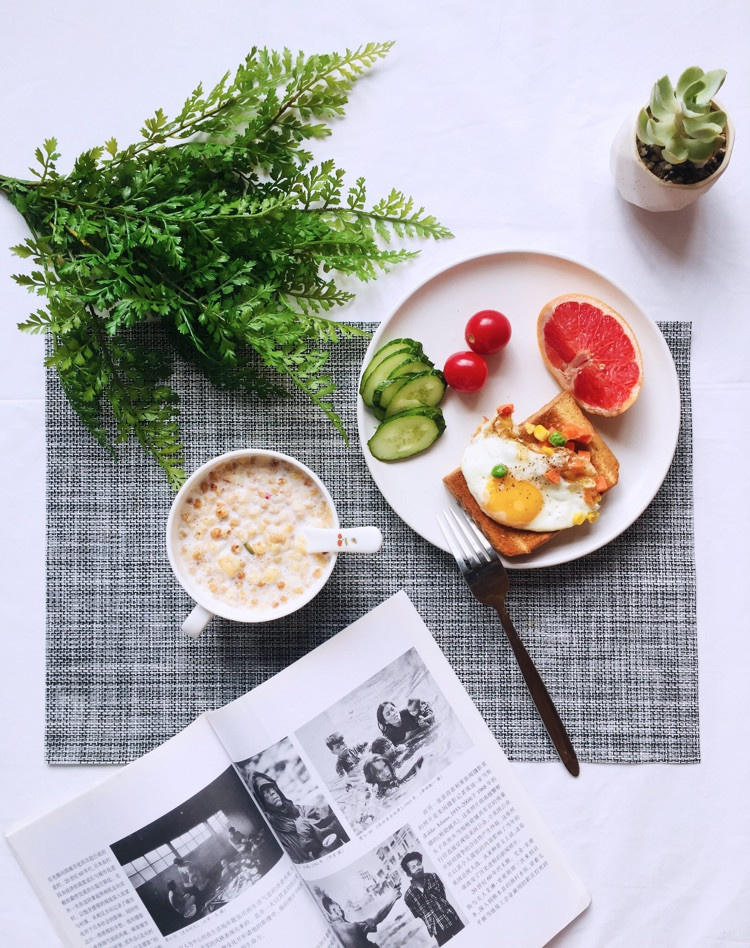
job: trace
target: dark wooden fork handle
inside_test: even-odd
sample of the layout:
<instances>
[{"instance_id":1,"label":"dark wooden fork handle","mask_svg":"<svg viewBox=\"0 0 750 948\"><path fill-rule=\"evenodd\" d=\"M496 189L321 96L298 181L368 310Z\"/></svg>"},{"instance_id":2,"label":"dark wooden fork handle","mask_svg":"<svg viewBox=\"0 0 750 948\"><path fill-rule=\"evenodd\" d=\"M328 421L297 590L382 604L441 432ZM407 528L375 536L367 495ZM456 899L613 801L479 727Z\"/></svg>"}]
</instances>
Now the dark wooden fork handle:
<instances>
[{"instance_id":1,"label":"dark wooden fork handle","mask_svg":"<svg viewBox=\"0 0 750 948\"><path fill-rule=\"evenodd\" d=\"M556 749L567 770L574 776L578 776L580 772L580 765L574 748L559 714L539 673L504 607L495 606L497 612L531 696L539 712L541 718Z\"/></svg>"}]
</instances>

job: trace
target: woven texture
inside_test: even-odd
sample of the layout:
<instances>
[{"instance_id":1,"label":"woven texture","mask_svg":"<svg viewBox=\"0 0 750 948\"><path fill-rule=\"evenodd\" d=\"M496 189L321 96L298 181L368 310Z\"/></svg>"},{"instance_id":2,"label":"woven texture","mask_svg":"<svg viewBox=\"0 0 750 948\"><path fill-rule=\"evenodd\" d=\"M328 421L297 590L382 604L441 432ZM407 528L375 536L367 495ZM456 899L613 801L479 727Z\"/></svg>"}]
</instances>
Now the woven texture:
<instances>
[{"instance_id":1,"label":"woven texture","mask_svg":"<svg viewBox=\"0 0 750 948\"><path fill-rule=\"evenodd\" d=\"M69 408L54 374L47 377L48 538L46 758L50 763L117 763L131 761L170 737L204 711L218 707L258 685L401 588L405 589L511 760L556 759L495 616L473 600L450 557L426 543L395 516L372 482L356 438L356 379L368 340L352 339L335 346L330 365L339 384L337 404L352 440L349 448L319 412L297 397L263 404L215 389L180 362L173 381L182 398L186 470L235 447L273 447L297 457L317 471L332 492L342 523L370 522L380 526L386 539L381 556L341 558L325 590L307 607L287 619L252 628L216 618L199 641L187 640L178 627L192 605L171 573L164 546L164 528L172 497L161 471L134 445L122 449L117 465L96 445ZM677 366L682 391L682 430L677 453L662 489L637 523L603 550L561 567L512 572L509 609L554 698L581 760L607 762L694 762L699 760L698 686L691 474L690 323L661 324Z\"/></svg>"}]
</instances>

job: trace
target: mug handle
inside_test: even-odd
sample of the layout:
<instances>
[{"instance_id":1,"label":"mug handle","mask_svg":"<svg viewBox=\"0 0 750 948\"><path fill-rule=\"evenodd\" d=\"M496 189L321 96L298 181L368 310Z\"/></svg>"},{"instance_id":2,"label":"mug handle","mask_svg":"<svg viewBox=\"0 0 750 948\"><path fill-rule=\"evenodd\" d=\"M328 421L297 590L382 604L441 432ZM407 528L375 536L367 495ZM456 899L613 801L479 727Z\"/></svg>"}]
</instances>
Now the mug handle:
<instances>
[{"instance_id":1,"label":"mug handle","mask_svg":"<svg viewBox=\"0 0 750 948\"><path fill-rule=\"evenodd\" d=\"M198 603L184 621L181 627L183 632L193 639L198 638L204 630L209 622L215 616Z\"/></svg>"}]
</instances>

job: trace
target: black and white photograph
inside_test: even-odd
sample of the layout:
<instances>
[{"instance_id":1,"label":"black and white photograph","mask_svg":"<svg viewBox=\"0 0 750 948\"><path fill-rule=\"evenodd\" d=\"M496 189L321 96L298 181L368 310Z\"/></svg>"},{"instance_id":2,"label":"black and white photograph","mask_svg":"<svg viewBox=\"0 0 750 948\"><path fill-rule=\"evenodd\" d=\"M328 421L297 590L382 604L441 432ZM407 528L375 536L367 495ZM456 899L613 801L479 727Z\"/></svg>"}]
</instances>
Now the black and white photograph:
<instances>
[{"instance_id":1,"label":"black and white photograph","mask_svg":"<svg viewBox=\"0 0 750 948\"><path fill-rule=\"evenodd\" d=\"M314 861L339 848L350 839L333 809L288 738L284 738L262 752L235 764L265 817L293 862L298 864Z\"/></svg>"},{"instance_id":2,"label":"black and white photograph","mask_svg":"<svg viewBox=\"0 0 750 948\"><path fill-rule=\"evenodd\" d=\"M332 929L345 948L432 948L446 944L465 927L454 898L410 827L404 826L371 851L341 872L313 883L312 890Z\"/></svg>"},{"instance_id":3,"label":"black and white photograph","mask_svg":"<svg viewBox=\"0 0 750 948\"><path fill-rule=\"evenodd\" d=\"M456 760L471 744L469 737L416 650L412 648L296 732L296 736L319 772L355 834L363 832L388 811L410 800L414 793Z\"/></svg>"},{"instance_id":4,"label":"black and white photograph","mask_svg":"<svg viewBox=\"0 0 750 948\"><path fill-rule=\"evenodd\" d=\"M282 857L282 851L232 767L180 806L109 847L164 937L210 914L234 899L261 879Z\"/></svg>"}]
</instances>

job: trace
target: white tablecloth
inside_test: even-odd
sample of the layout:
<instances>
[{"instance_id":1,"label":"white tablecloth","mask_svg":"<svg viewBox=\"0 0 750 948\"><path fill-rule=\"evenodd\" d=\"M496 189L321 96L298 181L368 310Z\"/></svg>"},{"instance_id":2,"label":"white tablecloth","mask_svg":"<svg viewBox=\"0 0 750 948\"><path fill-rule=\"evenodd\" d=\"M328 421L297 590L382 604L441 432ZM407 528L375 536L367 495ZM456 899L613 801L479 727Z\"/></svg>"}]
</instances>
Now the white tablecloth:
<instances>
[{"instance_id":1,"label":"white tablecloth","mask_svg":"<svg viewBox=\"0 0 750 948\"><path fill-rule=\"evenodd\" d=\"M702 763L694 766L585 766L576 782L558 764L516 764L517 770L593 894L592 906L553 943L562 947L750 945L750 748L746 723L750 670L747 611L749 446L750 353L750 190L747 179L750 5L744 0L606 3L382 1L378 5L303 0L131 3L41 2L6 7L2 19L0 172L23 175L44 138L57 134L65 162L112 135L126 143L158 105L173 113L200 78L209 82L239 63L252 45L323 51L351 48L369 40L396 39L391 55L354 89L347 116L320 149L352 173L366 176L372 196L397 185L453 229L457 239L423 246L420 259L361 289L345 318L380 319L423 277L475 250L538 249L572 256L622 285L655 320L691 319L694 325L693 390ZM116 768L48 767L43 763L44 639L44 438L42 340L22 335L14 327L35 304L9 277L19 263L5 248L25 238L24 221L0 200L0 427L2 496L9 500L1 525L5 659L2 665L2 829L83 789ZM721 99L734 118L737 140L731 165L711 194L679 214L649 215L621 201L609 173L609 145L624 116L643 105L654 80L692 65L729 70ZM8 847L1 847L3 944L35 948L59 943Z\"/></svg>"}]
</instances>

